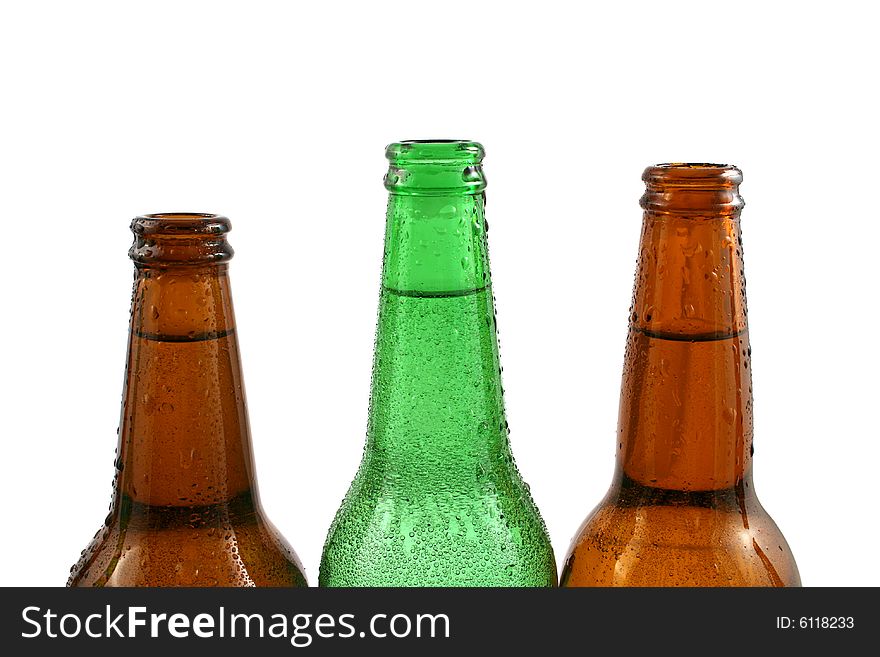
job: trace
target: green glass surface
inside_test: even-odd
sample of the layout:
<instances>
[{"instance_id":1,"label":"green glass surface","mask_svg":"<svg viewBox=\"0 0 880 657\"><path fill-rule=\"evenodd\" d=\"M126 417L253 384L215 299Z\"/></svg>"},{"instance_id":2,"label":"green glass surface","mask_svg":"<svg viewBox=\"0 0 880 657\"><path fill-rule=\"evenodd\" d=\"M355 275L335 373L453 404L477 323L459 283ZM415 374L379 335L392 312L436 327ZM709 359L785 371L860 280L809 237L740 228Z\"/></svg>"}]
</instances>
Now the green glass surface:
<instances>
[{"instance_id":1,"label":"green glass surface","mask_svg":"<svg viewBox=\"0 0 880 657\"><path fill-rule=\"evenodd\" d=\"M482 146L474 142L403 142L388 147L390 167L384 183L389 192L383 271L367 437L362 463L329 531L320 568L320 586L555 586L555 561L543 521L515 465L508 441L487 250Z\"/></svg>"}]
</instances>

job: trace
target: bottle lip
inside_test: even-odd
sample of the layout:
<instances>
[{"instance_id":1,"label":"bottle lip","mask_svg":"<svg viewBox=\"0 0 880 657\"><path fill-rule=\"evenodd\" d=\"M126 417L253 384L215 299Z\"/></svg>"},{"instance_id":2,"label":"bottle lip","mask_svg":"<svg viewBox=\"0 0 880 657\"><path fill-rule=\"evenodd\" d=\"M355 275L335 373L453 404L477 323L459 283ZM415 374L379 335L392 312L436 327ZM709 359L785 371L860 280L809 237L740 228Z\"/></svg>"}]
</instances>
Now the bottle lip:
<instances>
[{"instance_id":1,"label":"bottle lip","mask_svg":"<svg viewBox=\"0 0 880 657\"><path fill-rule=\"evenodd\" d=\"M718 163L699 162L673 162L657 164L648 167L643 171L642 180L649 185L666 186L705 187L733 187L741 183L743 178L741 170L734 165Z\"/></svg>"},{"instance_id":2,"label":"bottle lip","mask_svg":"<svg viewBox=\"0 0 880 657\"><path fill-rule=\"evenodd\" d=\"M386 149L386 156L389 161L389 168L384 179L384 185L391 194L405 196L452 196L481 194L487 186L481 163L486 151L480 143L467 140L436 140L407 140L390 144Z\"/></svg>"},{"instance_id":3,"label":"bottle lip","mask_svg":"<svg viewBox=\"0 0 880 657\"><path fill-rule=\"evenodd\" d=\"M400 141L390 144L386 147L386 157L392 164L407 165L411 164L458 163L475 165L480 163L485 155L485 148L478 142L469 140L449 139L417 139Z\"/></svg>"},{"instance_id":4,"label":"bottle lip","mask_svg":"<svg viewBox=\"0 0 880 657\"><path fill-rule=\"evenodd\" d=\"M128 256L140 267L169 267L213 265L228 262L234 253L225 236L231 230L231 223L227 217L211 213L189 212L171 212L140 215L132 220L131 229L135 237Z\"/></svg>"},{"instance_id":5,"label":"bottle lip","mask_svg":"<svg viewBox=\"0 0 880 657\"><path fill-rule=\"evenodd\" d=\"M131 229L137 235L158 235L186 237L192 237L202 235L220 235L230 232L231 224L228 218L222 215L212 213L192 212L169 212L167 213L154 213L137 216L132 220Z\"/></svg>"},{"instance_id":6,"label":"bottle lip","mask_svg":"<svg viewBox=\"0 0 880 657\"><path fill-rule=\"evenodd\" d=\"M741 170L734 165L713 163L665 163L646 167L642 176L646 189L640 201L641 207L646 211L658 214L698 217L721 217L738 215L745 203L739 193L739 186L743 179Z\"/></svg>"}]
</instances>

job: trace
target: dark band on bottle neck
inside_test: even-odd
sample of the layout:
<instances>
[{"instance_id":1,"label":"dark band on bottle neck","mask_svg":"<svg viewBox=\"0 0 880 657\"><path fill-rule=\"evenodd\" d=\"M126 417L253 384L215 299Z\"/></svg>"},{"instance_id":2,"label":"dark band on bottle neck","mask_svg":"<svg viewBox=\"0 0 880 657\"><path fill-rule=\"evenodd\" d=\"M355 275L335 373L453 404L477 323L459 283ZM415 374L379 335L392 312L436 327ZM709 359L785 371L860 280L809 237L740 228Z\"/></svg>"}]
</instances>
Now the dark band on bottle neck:
<instances>
[{"instance_id":1,"label":"dark band on bottle neck","mask_svg":"<svg viewBox=\"0 0 880 657\"><path fill-rule=\"evenodd\" d=\"M135 240L128 254L138 266L166 267L179 266L201 266L228 262L233 256L234 252L225 237L232 227L229 219L223 216L205 213L162 213L139 216L132 220L131 229L135 236Z\"/></svg>"},{"instance_id":2,"label":"dark band on bottle neck","mask_svg":"<svg viewBox=\"0 0 880 657\"><path fill-rule=\"evenodd\" d=\"M646 185L646 190L640 201L641 207L647 212L656 214L707 218L737 216L745 205L739 193L739 185L742 181L742 173L737 167L726 164L704 163L667 163L648 167L644 172L642 178Z\"/></svg>"},{"instance_id":3,"label":"dark band on bottle neck","mask_svg":"<svg viewBox=\"0 0 880 657\"><path fill-rule=\"evenodd\" d=\"M155 342L185 343L202 342L221 339L231 335L235 332L235 327L224 329L198 332L194 331L189 331L184 335L148 332L137 329L132 329L132 332L139 338Z\"/></svg>"}]
</instances>

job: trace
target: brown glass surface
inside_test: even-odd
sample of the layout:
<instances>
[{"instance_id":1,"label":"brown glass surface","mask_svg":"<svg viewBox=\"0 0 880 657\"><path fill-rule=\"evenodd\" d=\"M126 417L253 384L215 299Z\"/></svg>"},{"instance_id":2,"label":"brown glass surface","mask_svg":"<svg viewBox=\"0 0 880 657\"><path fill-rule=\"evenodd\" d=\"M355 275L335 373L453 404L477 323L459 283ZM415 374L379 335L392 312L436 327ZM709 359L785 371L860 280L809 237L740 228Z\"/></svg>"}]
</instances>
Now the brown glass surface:
<instances>
[{"instance_id":1,"label":"brown glass surface","mask_svg":"<svg viewBox=\"0 0 880 657\"><path fill-rule=\"evenodd\" d=\"M757 499L752 482L752 386L739 215L743 202L737 191L742 174L733 166L709 164L670 164L647 168L643 176L647 189L640 203L645 211L625 359L619 417L616 473L608 494L583 523L571 545L561 579L562 586L799 586L798 570L784 537Z\"/></svg>"},{"instance_id":2,"label":"brown glass surface","mask_svg":"<svg viewBox=\"0 0 880 657\"><path fill-rule=\"evenodd\" d=\"M265 516L258 498L227 264L233 252L226 242L229 220L212 215L176 214L137 217L131 225L136 237L130 254L136 265L128 357L112 504L105 524L73 568L68 586L305 586L306 582L296 554Z\"/></svg>"}]
</instances>

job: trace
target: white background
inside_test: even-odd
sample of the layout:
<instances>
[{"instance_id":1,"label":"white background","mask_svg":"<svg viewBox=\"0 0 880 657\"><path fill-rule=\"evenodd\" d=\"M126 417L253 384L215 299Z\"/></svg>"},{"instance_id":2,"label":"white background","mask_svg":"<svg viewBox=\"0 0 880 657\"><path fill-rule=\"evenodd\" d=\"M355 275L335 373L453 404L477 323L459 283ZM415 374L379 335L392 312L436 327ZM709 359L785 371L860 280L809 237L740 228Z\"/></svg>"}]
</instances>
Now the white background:
<instances>
[{"instance_id":1,"label":"white background","mask_svg":"<svg viewBox=\"0 0 880 657\"><path fill-rule=\"evenodd\" d=\"M232 280L261 491L267 512L301 556L313 585L326 530L359 463L365 431L386 202L384 145L410 138L470 138L485 143L492 264L513 450L546 520L560 566L577 525L604 494L612 476L620 375L640 223L641 170L664 160L735 162L745 172L743 221L756 398L756 490L792 545L805 585L878 585L876 491L880 450L877 426L877 326L878 42L869 2L620 2L616 3L358 2L81 2L4 3L0 15L0 349L3 585L60 585L107 512L123 373L131 279L129 220L136 214L177 210L219 212L232 218Z\"/></svg>"}]
</instances>

